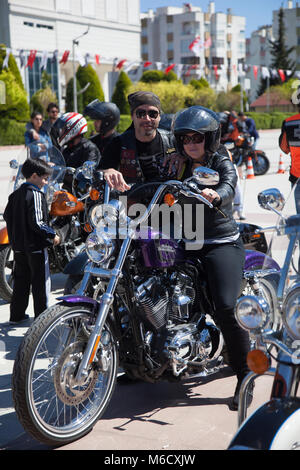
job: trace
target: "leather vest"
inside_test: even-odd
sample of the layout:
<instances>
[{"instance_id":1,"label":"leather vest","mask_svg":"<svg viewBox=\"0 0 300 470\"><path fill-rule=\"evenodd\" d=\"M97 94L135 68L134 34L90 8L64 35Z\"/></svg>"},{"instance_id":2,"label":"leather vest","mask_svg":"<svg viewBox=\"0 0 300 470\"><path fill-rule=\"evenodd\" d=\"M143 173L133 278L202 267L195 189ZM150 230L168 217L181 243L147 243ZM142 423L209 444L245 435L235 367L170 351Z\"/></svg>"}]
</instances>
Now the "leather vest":
<instances>
[{"instance_id":1,"label":"leather vest","mask_svg":"<svg viewBox=\"0 0 300 470\"><path fill-rule=\"evenodd\" d=\"M122 173L127 183L144 182L145 179L137 153L135 133L133 128L129 128L128 130L123 133L120 137L121 141L121 154L119 171ZM172 134L166 131L159 129L157 131L161 137L162 141L163 149L163 156L167 155L176 151L174 143ZM149 159L153 158L153 156L149 156ZM155 160L155 166L157 163Z\"/></svg>"}]
</instances>

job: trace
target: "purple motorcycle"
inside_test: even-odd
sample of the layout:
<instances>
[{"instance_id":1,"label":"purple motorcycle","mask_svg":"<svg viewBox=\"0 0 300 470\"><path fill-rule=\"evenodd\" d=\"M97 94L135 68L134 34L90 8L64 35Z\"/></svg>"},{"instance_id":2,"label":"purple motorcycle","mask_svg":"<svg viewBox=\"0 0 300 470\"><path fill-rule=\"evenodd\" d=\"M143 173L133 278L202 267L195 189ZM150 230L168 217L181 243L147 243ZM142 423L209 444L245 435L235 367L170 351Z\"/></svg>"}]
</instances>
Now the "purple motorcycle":
<instances>
[{"instance_id":1,"label":"purple motorcycle","mask_svg":"<svg viewBox=\"0 0 300 470\"><path fill-rule=\"evenodd\" d=\"M151 220L151 226L146 225L163 200L170 205L181 195L198 200L216 210L200 193L198 184L215 185L218 181L218 174L206 168L197 168L193 176L184 182L168 181L159 185L149 205L139 209L140 216L132 218L133 206L126 210L121 199L111 199L108 185L105 189L104 204L91 208L90 221L95 230L86 239L86 252L89 259L79 288L75 294L62 297L57 304L46 310L30 327L19 349L13 372L13 396L17 415L24 428L38 440L49 445L62 445L77 439L89 431L103 414L113 394L119 365L130 378L153 382L163 379L178 380L184 375L198 373L208 374L216 372L222 365L223 337L214 319L214 305L200 261L185 250L187 243L192 253L201 239L199 233L195 238L182 236L180 223L172 225L172 237L166 235L167 226L162 230ZM275 302L273 283L267 277L278 274L278 265L261 252L248 250L242 291L265 296ZM180 210L177 206L173 220L179 222ZM270 318L271 323L277 320Z\"/></svg>"}]
</instances>

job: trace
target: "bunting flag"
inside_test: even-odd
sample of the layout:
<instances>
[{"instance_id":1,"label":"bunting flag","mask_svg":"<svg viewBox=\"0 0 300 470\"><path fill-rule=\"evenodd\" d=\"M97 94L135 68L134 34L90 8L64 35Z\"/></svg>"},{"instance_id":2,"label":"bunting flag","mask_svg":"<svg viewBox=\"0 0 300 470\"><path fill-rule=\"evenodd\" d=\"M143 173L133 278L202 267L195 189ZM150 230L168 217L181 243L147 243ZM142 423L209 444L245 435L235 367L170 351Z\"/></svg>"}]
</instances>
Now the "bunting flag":
<instances>
[{"instance_id":1,"label":"bunting flag","mask_svg":"<svg viewBox=\"0 0 300 470\"><path fill-rule=\"evenodd\" d=\"M30 67L31 70L32 68L36 57L37 51L38 50L30 50L30 52L27 63L25 67L25 68Z\"/></svg>"},{"instance_id":2,"label":"bunting flag","mask_svg":"<svg viewBox=\"0 0 300 470\"><path fill-rule=\"evenodd\" d=\"M117 64L116 67L117 70L121 70L127 60L128 59L124 59L120 60Z\"/></svg>"},{"instance_id":3,"label":"bunting flag","mask_svg":"<svg viewBox=\"0 0 300 470\"><path fill-rule=\"evenodd\" d=\"M283 83L284 82L285 82L286 79L284 71L282 69L278 69L278 73Z\"/></svg>"},{"instance_id":4,"label":"bunting flag","mask_svg":"<svg viewBox=\"0 0 300 470\"><path fill-rule=\"evenodd\" d=\"M52 63L56 63L57 61L58 53L58 49L54 50L51 61Z\"/></svg>"},{"instance_id":5,"label":"bunting flag","mask_svg":"<svg viewBox=\"0 0 300 470\"><path fill-rule=\"evenodd\" d=\"M184 5L188 10L190 13L192 11L192 7L190 3L184 3Z\"/></svg>"},{"instance_id":6,"label":"bunting flag","mask_svg":"<svg viewBox=\"0 0 300 470\"><path fill-rule=\"evenodd\" d=\"M85 60L82 54L78 49L75 54L76 59L79 63L81 67L84 67L85 65Z\"/></svg>"},{"instance_id":7,"label":"bunting flag","mask_svg":"<svg viewBox=\"0 0 300 470\"><path fill-rule=\"evenodd\" d=\"M113 70L118 71L122 69L127 72L131 73L135 79L139 79L143 70L148 69L151 65L153 69L162 70L166 73L174 69L178 77L190 75L192 70L194 70L193 77L200 77L205 75L209 81L211 75L209 70L213 71L217 80L223 77L226 78L226 74L231 72L237 76L244 77L246 73L253 72L253 78L257 81L259 71L263 79L272 78L276 78L284 82L293 76L300 80L300 71L293 72L290 70L286 70L273 68L263 65L257 65L240 63L212 65L209 58L205 58L205 64L197 64L191 65L174 63L169 65L158 62L135 60L130 62L126 59L110 58L101 57L101 63L113 63ZM26 64L26 56L24 50L20 50L14 51L7 47L5 49L5 57L3 61L3 68L7 68L10 54L18 55L19 58L20 68L27 67L32 68L37 55L37 50L30 50ZM204 43L198 35L189 46L189 50L193 51L196 55L200 56L200 49L206 49L212 46L212 40L209 36ZM51 53L46 50L38 52L41 58L40 69L42 70L46 69L48 59L52 53L51 62L54 63L58 60L59 51L57 49ZM86 66L92 61L92 57L89 52L82 56L78 50L76 59L82 66ZM65 50L59 63L65 65L69 58L70 50ZM94 54L93 61L96 65L100 66L100 54ZM129 63L124 66L127 61Z\"/></svg>"},{"instance_id":8,"label":"bunting flag","mask_svg":"<svg viewBox=\"0 0 300 470\"><path fill-rule=\"evenodd\" d=\"M11 53L11 49L9 48L6 49L6 54L5 59L4 59L2 68L8 68L8 63L9 57Z\"/></svg>"},{"instance_id":9,"label":"bunting flag","mask_svg":"<svg viewBox=\"0 0 300 470\"><path fill-rule=\"evenodd\" d=\"M61 59L59 63L64 64L66 64L68 60L70 52L69 50L65 50Z\"/></svg>"},{"instance_id":10,"label":"bunting flag","mask_svg":"<svg viewBox=\"0 0 300 470\"><path fill-rule=\"evenodd\" d=\"M24 49L20 50L19 55L20 63L20 67L23 68L25 64L25 59L24 50L22 50Z\"/></svg>"},{"instance_id":11,"label":"bunting flag","mask_svg":"<svg viewBox=\"0 0 300 470\"><path fill-rule=\"evenodd\" d=\"M176 64L174 63L170 65L165 69L165 74L167 74L174 68Z\"/></svg>"},{"instance_id":12,"label":"bunting flag","mask_svg":"<svg viewBox=\"0 0 300 470\"><path fill-rule=\"evenodd\" d=\"M48 51L46 50L44 50L42 56L42 58L40 64L40 70L43 71L47 68L48 55Z\"/></svg>"}]
</instances>

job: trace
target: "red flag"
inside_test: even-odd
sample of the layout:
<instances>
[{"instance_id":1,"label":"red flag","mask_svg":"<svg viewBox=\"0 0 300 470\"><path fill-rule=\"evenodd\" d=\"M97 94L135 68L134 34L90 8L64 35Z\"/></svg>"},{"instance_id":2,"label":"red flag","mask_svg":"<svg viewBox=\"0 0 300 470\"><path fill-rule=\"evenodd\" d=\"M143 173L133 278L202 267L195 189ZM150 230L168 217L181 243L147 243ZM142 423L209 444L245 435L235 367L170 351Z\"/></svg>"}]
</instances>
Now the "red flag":
<instances>
[{"instance_id":1,"label":"red flag","mask_svg":"<svg viewBox=\"0 0 300 470\"><path fill-rule=\"evenodd\" d=\"M286 79L285 74L283 70L281 69L279 69L278 72L283 83Z\"/></svg>"},{"instance_id":2,"label":"red flag","mask_svg":"<svg viewBox=\"0 0 300 470\"><path fill-rule=\"evenodd\" d=\"M254 65L253 66L253 72L255 80L257 80L258 70L258 66Z\"/></svg>"},{"instance_id":3,"label":"red flag","mask_svg":"<svg viewBox=\"0 0 300 470\"><path fill-rule=\"evenodd\" d=\"M29 53L28 61L25 67L26 69L26 67L30 67L32 69L36 56L37 52L37 50L30 50L30 55Z\"/></svg>"},{"instance_id":4,"label":"red flag","mask_svg":"<svg viewBox=\"0 0 300 470\"><path fill-rule=\"evenodd\" d=\"M100 65L100 55L99 54L95 54L95 60L97 65Z\"/></svg>"},{"instance_id":5,"label":"red flag","mask_svg":"<svg viewBox=\"0 0 300 470\"><path fill-rule=\"evenodd\" d=\"M220 78L219 77L218 72L218 66L217 65L213 65L214 70L216 79Z\"/></svg>"},{"instance_id":6,"label":"red flag","mask_svg":"<svg viewBox=\"0 0 300 470\"><path fill-rule=\"evenodd\" d=\"M71 51L67 50L65 51L64 52L64 53L59 63L65 64L68 60L68 59L70 52Z\"/></svg>"},{"instance_id":7,"label":"red flag","mask_svg":"<svg viewBox=\"0 0 300 470\"><path fill-rule=\"evenodd\" d=\"M144 68L145 68L153 64L151 63L153 62L148 61L144 62L144 66L143 64Z\"/></svg>"},{"instance_id":8,"label":"red flag","mask_svg":"<svg viewBox=\"0 0 300 470\"><path fill-rule=\"evenodd\" d=\"M165 69L165 73L167 74L175 67L175 63L170 65Z\"/></svg>"},{"instance_id":9,"label":"red flag","mask_svg":"<svg viewBox=\"0 0 300 470\"><path fill-rule=\"evenodd\" d=\"M121 70L121 69L126 61L128 60L126 59L122 59L124 60L119 61L116 66L116 69Z\"/></svg>"}]
</instances>

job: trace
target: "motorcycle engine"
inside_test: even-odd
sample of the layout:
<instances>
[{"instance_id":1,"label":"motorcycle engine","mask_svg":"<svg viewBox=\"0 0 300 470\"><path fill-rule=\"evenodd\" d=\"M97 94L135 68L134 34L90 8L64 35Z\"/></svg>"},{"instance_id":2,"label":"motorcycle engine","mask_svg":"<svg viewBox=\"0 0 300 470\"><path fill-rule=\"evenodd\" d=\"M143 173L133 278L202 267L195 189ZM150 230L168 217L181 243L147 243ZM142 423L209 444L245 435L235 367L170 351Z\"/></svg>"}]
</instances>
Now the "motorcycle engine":
<instances>
[{"instance_id":1,"label":"motorcycle engine","mask_svg":"<svg viewBox=\"0 0 300 470\"><path fill-rule=\"evenodd\" d=\"M193 279L191 276L182 271L171 274L167 273L157 275L153 274L142 282L137 284L135 291L135 298L137 302L139 314L142 318L146 333L147 342L157 363L163 364L167 362L171 367L173 376L179 376L188 366L192 367L192 361L200 362L204 367L219 356L223 345L222 335L212 321L207 323L203 314L197 322L192 322L193 306L196 296Z\"/></svg>"},{"instance_id":2,"label":"motorcycle engine","mask_svg":"<svg viewBox=\"0 0 300 470\"><path fill-rule=\"evenodd\" d=\"M149 277L137 286L135 290L135 296L138 306L138 311L150 328L154 331L158 331L167 325L181 323L187 321L191 313L192 306L195 298L195 290L193 287L193 281L191 277L182 272L172 273L170 277L166 275L153 275Z\"/></svg>"}]
</instances>

